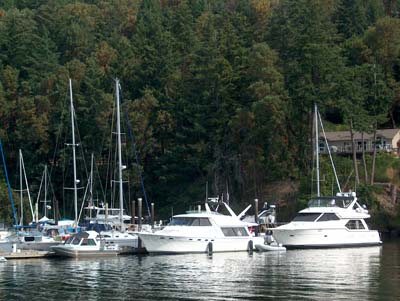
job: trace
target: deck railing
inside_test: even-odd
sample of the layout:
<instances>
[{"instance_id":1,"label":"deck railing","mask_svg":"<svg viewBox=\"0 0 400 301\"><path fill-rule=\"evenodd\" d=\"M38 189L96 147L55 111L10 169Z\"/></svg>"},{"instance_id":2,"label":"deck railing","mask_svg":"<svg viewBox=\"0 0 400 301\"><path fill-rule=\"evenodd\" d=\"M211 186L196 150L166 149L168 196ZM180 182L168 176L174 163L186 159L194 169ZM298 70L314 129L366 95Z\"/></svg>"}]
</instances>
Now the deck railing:
<instances>
[{"instance_id":1,"label":"deck railing","mask_svg":"<svg viewBox=\"0 0 400 301\"><path fill-rule=\"evenodd\" d=\"M352 153L352 149L351 145L347 146L341 146L331 145L330 148L332 153ZM380 152L393 152L398 153L398 149L394 148L390 145L377 145L377 151ZM374 149L372 145L365 145L364 150L367 153L371 153L375 150ZM363 149L362 145L356 145L356 152L360 154L363 150ZM327 148L325 147L320 147L320 152L323 153L328 153Z\"/></svg>"}]
</instances>

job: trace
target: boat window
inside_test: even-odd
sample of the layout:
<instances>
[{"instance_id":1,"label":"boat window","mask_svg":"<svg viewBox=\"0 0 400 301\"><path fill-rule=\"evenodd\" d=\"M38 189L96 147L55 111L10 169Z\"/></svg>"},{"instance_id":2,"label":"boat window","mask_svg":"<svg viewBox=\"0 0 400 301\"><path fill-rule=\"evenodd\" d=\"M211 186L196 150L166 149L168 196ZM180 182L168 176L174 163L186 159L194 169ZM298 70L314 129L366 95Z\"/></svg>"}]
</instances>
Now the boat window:
<instances>
[{"instance_id":1,"label":"boat window","mask_svg":"<svg viewBox=\"0 0 400 301\"><path fill-rule=\"evenodd\" d=\"M88 239L82 239L81 246L88 245Z\"/></svg>"},{"instance_id":2,"label":"boat window","mask_svg":"<svg viewBox=\"0 0 400 301\"><path fill-rule=\"evenodd\" d=\"M74 237L71 242L73 245L79 245L80 241L80 239L76 237Z\"/></svg>"},{"instance_id":3,"label":"boat window","mask_svg":"<svg viewBox=\"0 0 400 301\"><path fill-rule=\"evenodd\" d=\"M326 213L322 215L318 220L318 222L329 221L335 220L339 220L339 218L336 214L332 213Z\"/></svg>"},{"instance_id":4,"label":"boat window","mask_svg":"<svg viewBox=\"0 0 400 301\"><path fill-rule=\"evenodd\" d=\"M361 220L350 220L345 224L346 228L353 230L364 230L365 228Z\"/></svg>"},{"instance_id":5,"label":"boat window","mask_svg":"<svg viewBox=\"0 0 400 301\"><path fill-rule=\"evenodd\" d=\"M248 236L248 234L245 228L243 227L222 227L221 229L225 237L226 236Z\"/></svg>"},{"instance_id":6,"label":"boat window","mask_svg":"<svg viewBox=\"0 0 400 301\"><path fill-rule=\"evenodd\" d=\"M311 207L337 207L346 208L353 202L354 198L350 197L320 197L322 198L312 199L308 202L308 206Z\"/></svg>"},{"instance_id":7,"label":"boat window","mask_svg":"<svg viewBox=\"0 0 400 301\"><path fill-rule=\"evenodd\" d=\"M169 224L169 226L211 226L211 224L208 218L204 218L186 217L174 217Z\"/></svg>"},{"instance_id":8,"label":"boat window","mask_svg":"<svg viewBox=\"0 0 400 301\"><path fill-rule=\"evenodd\" d=\"M199 219L200 226L211 226L211 224L208 218L199 218L198 221Z\"/></svg>"},{"instance_id":9,"label":"boat window","mask_svg":"<svg viewBox=\"0 0 400 301\"><path fill-rule=\"evenodd\" d=\"M291 221L298 222L313 222L322 214L320 213L300 213Z\"/></svg>"},{"instance_id":10,"label":"boat window","mask_svg":"<svg viewBox=\"0 0 400 301\"><path fill-rule=\"evenodd\" d=\"M88 239L87 241L87 245L90 246L95 246L96 244L95 240L93 239Z\"/></svg>"}]
</instances>

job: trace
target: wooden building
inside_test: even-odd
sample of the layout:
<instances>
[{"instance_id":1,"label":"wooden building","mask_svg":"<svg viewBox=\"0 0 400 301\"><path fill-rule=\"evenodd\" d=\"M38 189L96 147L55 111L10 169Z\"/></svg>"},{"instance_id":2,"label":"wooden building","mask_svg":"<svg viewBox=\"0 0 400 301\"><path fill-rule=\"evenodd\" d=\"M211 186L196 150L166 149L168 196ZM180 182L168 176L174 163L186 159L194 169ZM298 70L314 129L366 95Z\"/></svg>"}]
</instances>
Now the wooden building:
<instances>
[{"instance_id":1,"label":"wooden building","mask_svg":"<svg viewBox=\"0 0 400 301\"><path fill-rule=\"evenodd\" d=\"M393 153L399 154L400 150L400 129L381 129L377 131L375 143L373 140L373 133L368 133L354 132L354 136L356 151L357 153L361 153L363 149L367 153L372 153L375 145L378 151L395 152ZM336 132L326 132L326 136L331 152L347 154L352 153L352 145L350 131L340 131ZM319 144L321 153L327 153L324 137L320 135L320 142Z\"/></svg>"}]
</instances>

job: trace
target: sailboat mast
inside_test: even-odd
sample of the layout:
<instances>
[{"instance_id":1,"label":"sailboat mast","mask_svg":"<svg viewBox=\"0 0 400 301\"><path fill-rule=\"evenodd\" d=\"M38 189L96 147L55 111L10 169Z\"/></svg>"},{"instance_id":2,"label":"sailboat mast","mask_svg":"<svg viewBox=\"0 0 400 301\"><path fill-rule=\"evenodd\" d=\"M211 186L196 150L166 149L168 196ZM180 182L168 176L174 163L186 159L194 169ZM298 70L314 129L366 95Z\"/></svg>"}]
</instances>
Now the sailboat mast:
<instances>
[{"instance_id":1,"label":"sailboat mast","mask_svg":"<svg viewBox=\"0 0 400 301\"><path fill-rule=\"evenodd\" d=\"M15 209L14 202L11 189L9 180L8 175L4 153L1 140L0 138L0 149L1 157L3 165L4 172L7 184L7 188L9 197L11 204L12 211L14 223L14 224L16 227L18 222L17 219L16 211Z\"/></svg>"},{"instance_id":2,"label":"sailboat mast","mask_svg":"<svg viewBox=\"0 0 400 301\"><path fill-rule=\"evenodd\" d=\"M27 194L30 207L32 216L32 221L35 221L35 215L33 209L32 202L30 194L29 187L27 179L26 173L23 156L21 151L20 155L21 157L22 174L24 177L25 181L25 185Z\"/></svg>"},{"instance_id":3,"label":"sailboat mast","mask_svg":"<svg viewBox=\"0 0 400 301\"><path fill-rule=\"evenodd\" d=\"M317 195L319 198L320 194L320 175L319 156L319 142L318 123L318 112L317 105L315 102L314 107L315 114L314 119L315 125L314 123L315 129L315 147L316 163L316 167Z\"/></svg>"},{"instance_id":4,"label":"sailboat mast","mask_svg":"<svg viewBox=\"0 0 400 301\"><path fill-rule=\"evenodd\" d=\"M90 194L90 203L92 206L93 200L93 171L94 159L94 155L92 152L91 157L91 164L90 181L90 186L89 190Z\"/></svg>"},{"instance_id":5,"label":"sailboat mast","mask_svg":"<svg viewBox=\"0 0 400 301\"><path fill-rule=\"evenodd\" d=\"M76 152L75 148L76 146L75 142L74 123L74 108L73 104L72 87L72 82L70 78L69 80L70 96L70 105L71 117L72 137L72 141L73 159L73 163L74 183L74 187L73 185L74 193L74 208L75 212L74 227L76 233L77 231L77 225L78 223L77 218L78 214L77 197L77 181L76 160Z\"/></svg>"},{"instance_id":6,"label":"sailboat mast","mask_svg":"<svg viewBox=\"0 0 400 301\"><path fill-rule=\"evenodd\" d=\"M120 80L116 79L116 98L117 128L117 132L118 154L118 162L119 184L120 206L120 217L121 229L122 231L123 223L123 191L122 172L123 168L122 161L121 140L120 116L120 109L119 88L119 81Z\"/></svg>"},{"instance_id":7,"label":"sailboat mast","mask_svg":"<svg viewBox=\"0 0 400 301\"><path fill-rule=\"evenodd\" d=\"M44 188L44 216L48 217L47 216L47 165L45 165L44 178L44 183L45 181Z\"/></svg>"},{"instance_id":8,"label":"sailboat mast","mask_svg":"<svg viewBox=\"0 0 400 301\"><path fill-rule=\"evenodd\" d=\"M22 171L22 152L20 148L19 150L19 163L20 181L20 203L21 209L20 224L22 227L23 223L23 191L22 176L23 178Z\"/></svg>"}]
</instances>

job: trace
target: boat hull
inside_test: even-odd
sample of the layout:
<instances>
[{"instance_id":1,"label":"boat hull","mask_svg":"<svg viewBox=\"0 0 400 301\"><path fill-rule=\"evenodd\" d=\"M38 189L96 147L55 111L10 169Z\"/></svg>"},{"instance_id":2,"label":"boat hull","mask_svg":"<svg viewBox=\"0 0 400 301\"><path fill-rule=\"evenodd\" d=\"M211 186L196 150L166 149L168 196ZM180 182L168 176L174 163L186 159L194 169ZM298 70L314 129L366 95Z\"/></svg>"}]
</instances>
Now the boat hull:
<instances>
[{"instance_id":1,"label":"boat hull","mask_svg":"<svg viewBox=\"0 0 400 301\"><path fill-rule=\"evenodd\" d=\"M255 247L258 250L256 251L265 252L285 252L286 250L286 248L282 246L278 245L259 244L258 244L256 244Z\"/></svg>"},{"instance_id":2,"label":"boat hull","mask_svg":"<svg viewBox=\"0 0 400 301\"><path fill-rule=\"evenodd\" d=\"M10 241L1 241L0 244L0 251L3 252L13 252L15 248L16 249L24 250L45 251L51 251L52 247L56 246L61 244L61 242L32 242Z\"/></svg>"},{"instance_id":3,"label":"boat hull","mask_svg":"<svg viewBox=\"0 0 400 301\"><path fill-rule=\"evenodd\" d=\"M63 246L56 246L51 249L55 252L56 255L63 257L77 258L84 257L98 257L111 256L115 256L119 255L119 251L114 249L110 250L88 249L81 249L71 248Z\"/></svg>"},{"instance_id":4,"label":"boat hull","mask_svg":"<svg viewBox=\"0 0 400 301\"><path fill-rule=\"evenodd\" d=\"M253 250L256 243L263 243L263 237L236 237L212 238L198 237L176 236L164 235L153 233L144 233L138 235L142 241L147 252L151 254L158 253L170 254L189 253L198 253L221 252L235 252Z\"/></svg>"},{"instance_id":5,"label":"boat hull","mask_svg":"<svg viewBox=\"0 0 400 301\"><path fill-rule=\"evenodd\" d=\"M273 236L277 242L289 249L300 248L335 248L352 247L373 246L382 244L378 231L372 230L357 230L353 231L346 229L283 229L275 228L273 231Z\"/></svg>"}]
</instances>

